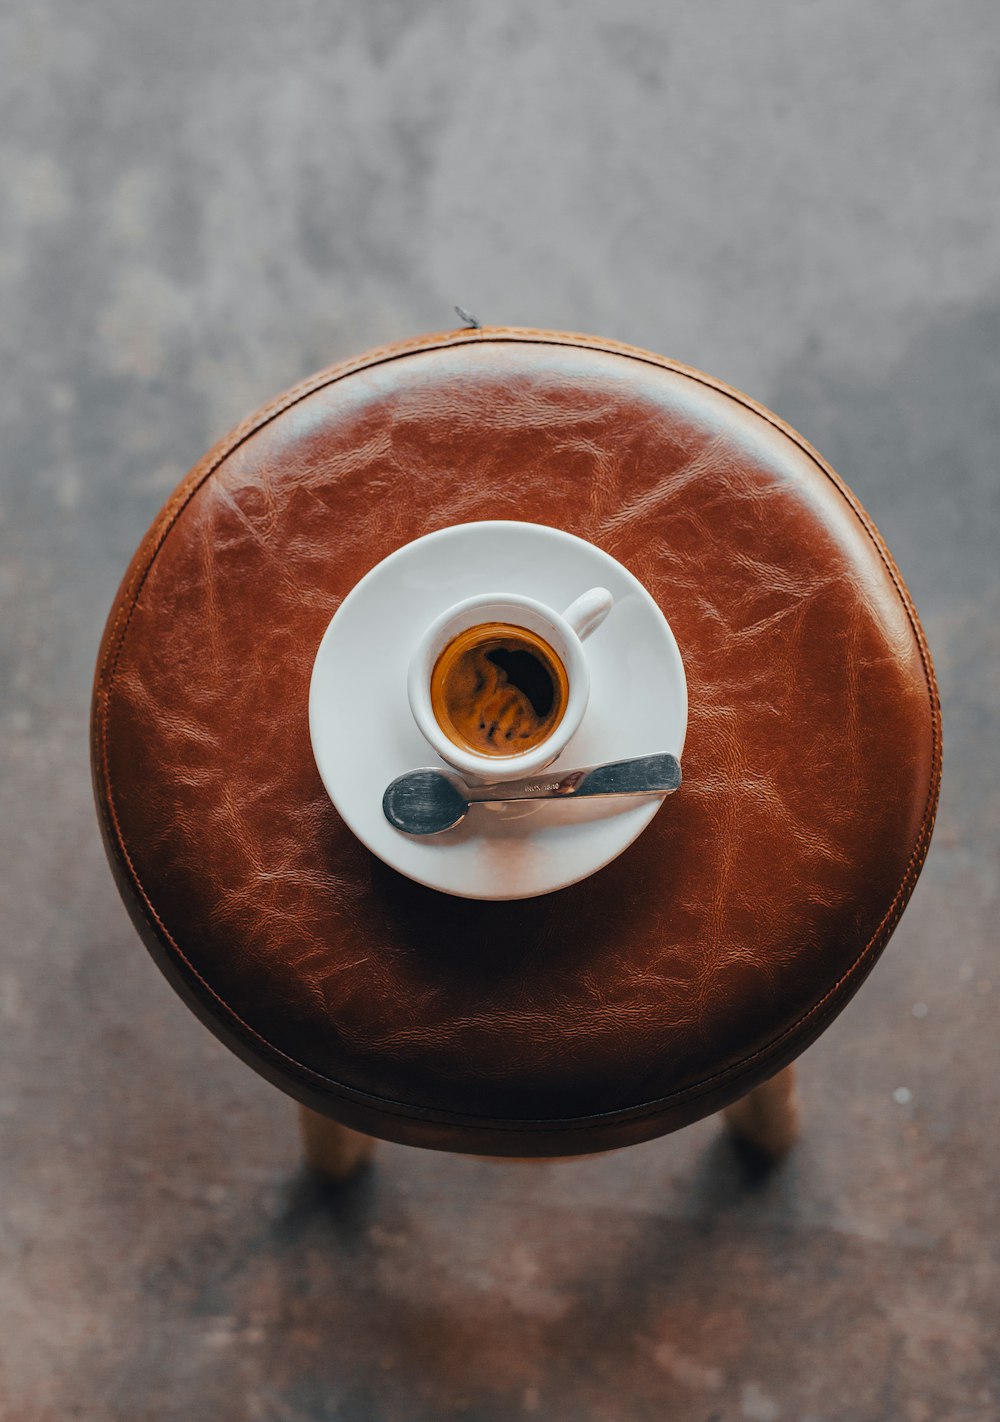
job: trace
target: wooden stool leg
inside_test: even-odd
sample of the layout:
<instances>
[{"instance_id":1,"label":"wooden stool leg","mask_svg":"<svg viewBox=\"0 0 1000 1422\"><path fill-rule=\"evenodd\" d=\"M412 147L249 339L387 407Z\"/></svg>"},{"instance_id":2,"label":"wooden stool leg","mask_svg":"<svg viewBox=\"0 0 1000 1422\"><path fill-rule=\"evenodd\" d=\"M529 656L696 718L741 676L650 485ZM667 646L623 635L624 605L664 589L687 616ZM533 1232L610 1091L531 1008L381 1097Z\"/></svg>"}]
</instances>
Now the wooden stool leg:
<instances>
[{"instance_id":1,"label":"wooden stool leg","mask_svg":"<svg viewBox=\"0 0 1000 1422\"><path fill-rule=\"evenodd\" d=\"M357 1132L299 1104L299 1120L305 1158L308 1170L329 1181L339 1183L347 1180L371 1157L375 1143L373 1138Z\"/></svg>"},{"instance_id":2,"label":"wooden stool leg","mask_svg":"<svg viewBox=\"0 0 1000 1422\"><path fill-rule=\"evenodd\" d=\"M744 1097L725 1109L724 1114L730 1130L738 1137L769 1158L777 1159L787 1152L797 1136L799 1123L795 1081L795 1066L790 1065L769 1080L752 1090Z\"/></svg>"}]
</instances>

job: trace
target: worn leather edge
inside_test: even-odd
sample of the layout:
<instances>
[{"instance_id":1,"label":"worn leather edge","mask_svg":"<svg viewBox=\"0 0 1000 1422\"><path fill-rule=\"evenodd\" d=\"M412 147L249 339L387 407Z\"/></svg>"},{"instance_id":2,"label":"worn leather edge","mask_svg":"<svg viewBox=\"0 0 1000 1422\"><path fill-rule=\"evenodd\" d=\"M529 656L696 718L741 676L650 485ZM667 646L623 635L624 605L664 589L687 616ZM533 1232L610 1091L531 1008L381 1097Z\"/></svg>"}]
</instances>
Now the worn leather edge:
<instances>
[{"instance_id":1,"label":"worn leather edge","mask_svg":"<svg viewBox=\"0 0 1000 1422\"><path fill-rule=\"evenodd\" d=\"M566 1154L607 1149L653 1137L718 1110L782 1068L809 1045L852 996L876 962L907 904L928 850L937 807L941 770L940 706L933 665L923 629L904 580L870 516L846 484L801 435L754 399L691 367L637 347L588 335L535 329L494 327L432 334L377 348L310 376L253 413L213 447L176 488L138 547L112 604L97 658L91 712L91 767L102 837L115 880L137 929L163 972L200 1019L241 1058L290 1095L355 1127L402 1143L491 1154ZM875 933L841 976L816 1003L768 1043L716 1073L656 1100L601 1115L557 1120L497 1120L436 1111L365 1094L319 1073L284 1053L242 1020L197 972L158 915L135 870L118 821L111 791L107 747L109 703L118 661L136 602L161 546L195 492L245 440L284 411L321 388L358 371L411 354L484 341L563 345L622 355L689 377L754 411L804 451L843 496L875 546L904 605L917 643L928 692L932 739L931 775L922 819L902 881Z\"/></svg>"}]
</instances>

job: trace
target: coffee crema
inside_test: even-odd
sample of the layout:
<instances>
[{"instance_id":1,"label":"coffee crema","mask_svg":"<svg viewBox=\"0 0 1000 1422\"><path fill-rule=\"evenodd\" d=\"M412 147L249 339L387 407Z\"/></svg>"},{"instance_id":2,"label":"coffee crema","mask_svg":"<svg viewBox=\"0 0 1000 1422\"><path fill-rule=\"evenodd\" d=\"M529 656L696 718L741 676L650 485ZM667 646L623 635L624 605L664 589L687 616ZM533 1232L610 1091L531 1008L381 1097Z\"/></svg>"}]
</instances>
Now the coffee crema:
<instances>
[{"instance_id":1,"label":"coffee crema","mask_svg":"<svg viewBox=\"0 0 1000 1422\"><path fill-rule=\"evenodd\" d=\"M532 750L553 732L564 715L568 698L568 676L560 659L543 637L517 625L496 622L477 625L457 635L438 656L431 675L430 690L433 714L445 735L459 748L490 757L507 757Z\"/></svg>"}]
</instances>

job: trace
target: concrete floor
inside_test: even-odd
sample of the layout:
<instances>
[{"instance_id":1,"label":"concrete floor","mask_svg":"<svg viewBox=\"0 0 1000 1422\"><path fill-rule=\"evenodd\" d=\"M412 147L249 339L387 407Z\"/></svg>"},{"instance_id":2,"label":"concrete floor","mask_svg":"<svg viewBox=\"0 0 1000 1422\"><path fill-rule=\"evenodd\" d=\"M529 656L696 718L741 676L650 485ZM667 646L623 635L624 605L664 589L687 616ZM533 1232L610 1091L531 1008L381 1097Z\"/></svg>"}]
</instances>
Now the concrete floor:
<instances>
[{"instance_id":1,"label":"concrete floor","mask_svg":"<svg viewBox=\"0 0 1000 1422\"><path fill-rule=\"evenodd\" d=\"M0 1415L5 1421L422 1422L540 1417L552 1422L994 1422L1000 1413L997 1092L1000 1069L997 948L1000 348L1000 16L994 0L853 0L588 3L196 0L41 0L0 10L0 220L2 716L0 1012ZM89 680L104 616L127 558L169 489L211 441L261 400L316 367L376 342L452 325L456 300L490 321L586 329L656 348L723 377L776 409L823 450L873 512L909 581L936 655L945 705L946 779L935 844L911 906L874 977L800 1065L807 1132L789 1163L757 1174L710 1121L647 1146L584 1162L516 1167L384 1147L375 1168L340 1194L325 1195L299 1172L293 1107L224 1052L176 1000L135 939L103 863L85 760Z\"/></svg>"}]
</instances>

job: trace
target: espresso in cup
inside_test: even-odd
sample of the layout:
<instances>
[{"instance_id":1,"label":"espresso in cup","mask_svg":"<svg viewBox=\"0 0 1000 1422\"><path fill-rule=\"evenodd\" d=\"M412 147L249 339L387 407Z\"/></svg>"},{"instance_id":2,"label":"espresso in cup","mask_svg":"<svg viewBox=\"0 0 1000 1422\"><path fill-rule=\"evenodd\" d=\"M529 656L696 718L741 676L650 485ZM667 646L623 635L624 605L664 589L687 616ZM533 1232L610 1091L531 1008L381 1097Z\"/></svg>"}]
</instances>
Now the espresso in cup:
<instances>
[{"instance_id":1,"label":"espresso in cup","mask_svg":"<svg viewBox=\"0 0 1000 1422\"><path fill-rule=\"evenodd\" d=\"M597 586L581 594L562 613L522 593L481 593L445 609L417 641L407 672L407 698L418 728L437 756L472 782L523 778L555 762L578 730L588 703L591 677L583 643L600 626L614 603L611 592Z\"/></svg>"},{"instance_id":2,"label":"espresso in cup","mask_svg":"<svg viewBox=\"0 0 1000 1422\"><path fill-rule=\"evenodd\" d=\"M555 651L541 636L523 627L501 622L487 622L463 630L444 647L433 666L430 683L431 708L441 730L456 747L489 757L508 757L530 751L547 739L561 722L568 701L569 681L565 667Z\"/></svg>"}]
</instances>

